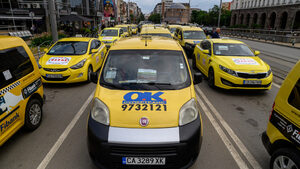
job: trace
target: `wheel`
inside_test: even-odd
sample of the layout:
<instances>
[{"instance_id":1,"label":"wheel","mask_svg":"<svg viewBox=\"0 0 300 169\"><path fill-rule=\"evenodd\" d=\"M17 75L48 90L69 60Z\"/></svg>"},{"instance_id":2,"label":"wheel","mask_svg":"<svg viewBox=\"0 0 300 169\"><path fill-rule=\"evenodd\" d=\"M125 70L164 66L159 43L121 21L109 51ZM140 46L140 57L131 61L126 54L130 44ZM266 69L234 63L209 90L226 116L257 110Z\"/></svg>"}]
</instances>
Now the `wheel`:
<instances>
[{"instance_id":1,"label":"wheel","mask_svg":"<svg viewBox=\"0 0 300 169\"><path fill-rule=\"evenodd\" d=\"M209 70L208 77L208 85L213 88L215 87L215 80L214 71L211 67Z\"/></svg>"},{"instance_id":2,"label":"wheel","mask_svg":"<svg viewBox=\"0 0 300 169\"><path fill-rule=\"evenodd\" d=\"M195 70L197 70L196 61L195 56L193 54L192 61L192 68Z\"/></svg>"},{"instance_id":3,"label":"wheel","mask_svg":"<svg viewBox=\"0 0 300 169\"><path fill-rule=\"evenodd\" d=\"M283 149L279 149L272 154L270 164L270 169L300 169L300 156L299 152L294 149L290 148L281 148Z\"/></svg>"},{"instance_id":4,"label":"wheel","mask_svg":"<svg viewBox=\"0 0 300 169\"><path fill-rule=\"evenodd\" d=\"M91 82L91 75L93 71L91 64L88 69L87 77L87 81L90 82Z\"/></svg>"},{"instance_id":5,"label":"wheel","mask_svg":"<svg viewBox=\"0 0 300 169\"><path fill-rule=\"evenodd\" d=\"M25 118L25 126L24 124L25 129L29 131L33 131L39 127L41 123L42 119L42 104L40 100L36 99L31 99L28 103L26 107Z\"/></svg>"}]
</instances>

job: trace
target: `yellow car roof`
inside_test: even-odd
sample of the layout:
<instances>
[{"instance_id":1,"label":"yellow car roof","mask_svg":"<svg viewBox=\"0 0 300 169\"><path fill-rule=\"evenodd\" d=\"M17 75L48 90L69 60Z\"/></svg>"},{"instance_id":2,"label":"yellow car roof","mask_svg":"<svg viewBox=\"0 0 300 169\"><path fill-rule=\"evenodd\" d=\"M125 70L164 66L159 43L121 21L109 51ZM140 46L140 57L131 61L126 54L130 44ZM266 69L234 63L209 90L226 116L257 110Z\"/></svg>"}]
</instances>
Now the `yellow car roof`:
<instances>
[{"instance_id":1,"label":"yellow car roof","mask_svg":"<svg viewBox=\"0 0 300 169\"><path fill-rule=\"evenodd\" d=\"M120 30L122 28L116 27L109 27L107 28L102 29L105 30L109 30L107 29L114 30Z\"/></svg>"},{"instance_id":2,"label":"yellow car roof","mask_svg":"<svg viewBox=\"0 0 300 169\"><path fill-rule=\"evenodd\" d=\"M91 39L95 39L94 38L84 37L72 37L68 38L64 38L59 40L59 42L62 41L80 41L87 42L91 40Z\"/></svg>"},{"instance_id":3,"label":"yellow car roof","mask_svg":"<svg viewBox=\"0 0 300 169\"><path fill-rule=\"evenodd\" d=\"M127 27L129 26L125 24L121 24L119 25L115 25L116 28L120 27L118 28L123 27Z\"/></svg>"},{"instance_id":4,"label":"yellow car roof","mask_svg":"<svg viewBox=\"0 0 300 169\"><path fill-rule=\"evenodd\" d=\"M154 33L160 33L167 34L171 34L169 30L164 28L159 27L161 28L153 28L152 27L148 28L142 29L141 34Z\"/></svg>"},{"instance_id":5,"label":"yellow car roof","mask_svg":"<svg viewBox=\"0 0 300 169\"><path fill-rule=\"evenodd\" d=\"M244 44L242 41L230 39L209 39L209 41L211 41L213 43L230 43L233 44L231 43L240 44Z\"/></svg>"},{"instance_id":6,"label":"yellow car roof","mask_svg":"<svg viewBox=\"0 0 300 169\"><path fill-rule=\"evenodd\" d=\"M181 25L168 25L169 28L174 28L181 27Z\"/></svg>"},{"instance_id":7,"label":"yellow car roof","mask_svg":"<svg viewBox=\"0 0 300 169\"><path fill-rule=\"evenodd\" d=\"M109 49L112 50L120 50L139 49L145 49L143 50L151 49L170 50L174 50L181 51L182 49L180 45L175 41L173 39L162 37L161 37L141 36L139 37L125 38L118 41Z\"/></svg>"},{"instance_id":8,"label":"yellow car roof","mask_svg":"<svg viewBox=\"0 0 300 169\"><path fill-rule=\"evenodd\" d=\"M180 28L184 31L203 31L201 28L193 26L180 26Z\"/></svg>"},{"instance_id":9,"label":"yellow car roof","mask_svg":"<svg viewBox=\"0 0 300 169\"><path fill-rule=\"evenodd\" d=\"M0 35L0 49L4 49L20 46L25 45L25 43L21 38L12 36Z\"/></svg>"}]
</instances>

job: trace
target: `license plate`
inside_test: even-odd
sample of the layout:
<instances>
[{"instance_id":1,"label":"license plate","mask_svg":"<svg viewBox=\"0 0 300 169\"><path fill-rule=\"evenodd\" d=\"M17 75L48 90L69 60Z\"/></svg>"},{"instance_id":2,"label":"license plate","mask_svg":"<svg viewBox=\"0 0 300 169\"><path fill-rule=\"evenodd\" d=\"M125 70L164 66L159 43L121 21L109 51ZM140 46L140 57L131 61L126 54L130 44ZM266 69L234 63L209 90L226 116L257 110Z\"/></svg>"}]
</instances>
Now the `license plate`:
<instances>
[{"instance_id":1,"label":"license plate","mask_svg":"<svg viewBox=\"0 0 300 169\"><path fill-rule=\"evenodd\" d=\"M46 74L46 77L49 78L63 78L62 74Z\"/></svg>"},{"instance_id":2,"label":"license plate","mask_svg":"<svg viewBox=\"0 0 300 169\"><path fill-rule=\"evenodd\" d=\"M166 161L166 158L164 157L122 157L122 164L125 165L165 165Z\"/></svg>"},{"instance_id":3,"label":"license plate","mask_svg":"<svg viewBox=\"0 0 300 169\"><path fill-rule=\"evenodd\" d=\"M262 81L260 80L245 80L244 79L243 84L250 85L261 85L262 83Z\"/></svg>"}]
</instances>

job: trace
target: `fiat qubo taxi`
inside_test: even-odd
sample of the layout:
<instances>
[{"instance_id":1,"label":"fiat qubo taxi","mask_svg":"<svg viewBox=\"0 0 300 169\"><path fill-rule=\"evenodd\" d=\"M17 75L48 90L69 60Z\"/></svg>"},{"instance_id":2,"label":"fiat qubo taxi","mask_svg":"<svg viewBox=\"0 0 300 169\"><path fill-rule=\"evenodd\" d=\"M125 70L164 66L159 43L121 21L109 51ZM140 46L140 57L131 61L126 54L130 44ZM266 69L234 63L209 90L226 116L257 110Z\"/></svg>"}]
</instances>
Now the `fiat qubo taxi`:
<instances>
[{"instance_id":1,"label":"fiat qubo taxi","mask_svg":"<svg viewBox=\"0 0 300 169\"><path fill-rule=\"evenodd\" d=\"M122 37L123 31L121 28L106 28L104 29L103 29L99 35L99 40L104 43L105 43L106 47L109 48L110 48L111 45Z\"/></svg>"},{"instance_id":2,"label":"fiat qubo taxi","mask_svg":"<svg viewBox=\"0 0 300 169\"><path fill-rule=\"evenodd\" d=\"M105 55L107 50L105 44L100 42L97 38L65 38L57 42L48 50L46 50L46 54L39 59L39 64L40 72L42 76L42 81L45 83L72 83L86 81L90 81L90 77L91 73L97 71L101 66Z\"/></svg>"},{"instance_id":3,"label":"fiat qubo taxi","mask_svg":"<svg viewBox=\"0 0 300 169\"><path fill-rule=\"evenodd\" d=\"M273 76L272 72L269 65L260 59L257 55L261 53L258 51L254 51L241 41L226 39L212 39L210 40L205 40L195 47L193 58L193 67L199 69L204 75L208 77L208 84L212 87L216 86L221 88L228 89L259 89L266 90L271 88Z\"/></svg>"},{"instance_id":4,"label":"fiat qubo taxi","mask_svg":"<svg viewBox=\"0 0 300 169\"><path fill-rule=\"evenodd\" d=\"M102 169L111 168L115 169L120 168L168 168L172 169L181 168L187 168L193 164L197 158L200 149L202 137L202 123L195 94L194 84L201 82L201 73L195 73L193 82L186 57L183 50L176 41L165 38L148 36L120 40L111 48L107 56L98 81L97 75L94 72L92 80L97 83L97 85L91 111L88 118L88 148L90 156L97 166Z\"/></svg>"},{"instance_id":5,"label":"fiat qubo taxi","mask_svg":"<svg viewBox=\"0 0 300 169\"><path fill-rule=\"evenodd\" d=\"M23 126L31 132L40 126L42 119L42 107L44 98L43 95L43 90L41 78L36 61L33 55L25 42L21 38L5 36L0 36L0 60L1 58L0 67L0 147L6 141Z\"/></svg>"},{"instance_id":6,"label":"fiat qubo taxi","mask_svg":"<svg viewBox=\"0 0 300 169\"><path fill-rule=\"evenodd\" d=\"M267 131L262 134L262 140L267 150L271 156L270 167L272 169L300 169L300 73L300 63L299 61L284 81L278 93L274 103L267 128Z\"/></svg>"}]
</instances>

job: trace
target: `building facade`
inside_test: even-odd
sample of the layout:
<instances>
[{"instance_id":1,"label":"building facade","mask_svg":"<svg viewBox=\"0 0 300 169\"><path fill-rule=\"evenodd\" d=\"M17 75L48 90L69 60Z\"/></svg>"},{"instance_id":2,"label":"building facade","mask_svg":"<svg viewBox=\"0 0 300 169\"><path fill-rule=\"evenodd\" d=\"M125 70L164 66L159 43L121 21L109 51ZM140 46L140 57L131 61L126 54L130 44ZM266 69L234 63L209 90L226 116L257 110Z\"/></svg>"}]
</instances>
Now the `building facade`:
<instances>
[{"instance_id":1,"label":"building facade","mask_svg":"<svg viewBox=\"0 0 300 169\"><path fill-rule=\"evenodd\" d=\"M167 9L165 14L164 21L171 24L185 24L189 22L189 8L188 8L184 5L181 3L172 3L172 5Z\"/></svg>"},{"instance_id":2,"label":"building facade","mask_svg":"<svg viewBox=\"0 0 300 169\"><path fill-rule=\"evenodd\" d=\"M232 12L231 19L231 26L238 25L242 25L245 27L252 27L256 26L262 29L288 30L300 29L300 0L233 0L231 7Z\"/></svg>"}]
</instances>

